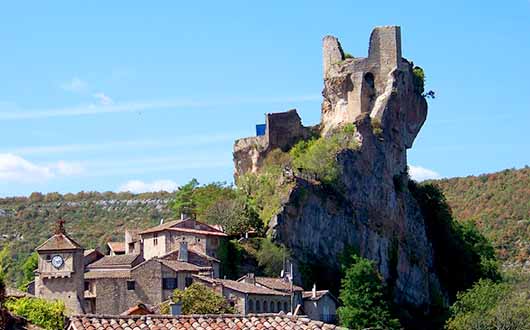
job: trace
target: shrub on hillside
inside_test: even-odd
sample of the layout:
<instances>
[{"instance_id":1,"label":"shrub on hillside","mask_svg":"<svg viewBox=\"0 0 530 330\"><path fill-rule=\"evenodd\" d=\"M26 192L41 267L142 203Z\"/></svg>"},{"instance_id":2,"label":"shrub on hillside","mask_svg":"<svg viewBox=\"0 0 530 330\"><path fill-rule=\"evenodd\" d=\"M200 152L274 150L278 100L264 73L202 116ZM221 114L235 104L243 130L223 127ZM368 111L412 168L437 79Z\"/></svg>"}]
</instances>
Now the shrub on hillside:
<instances>
[{"instance_id":1,"label":"shrub on hillside","mask_svg":"<svg viewBox=\"0 0 530 330\"><path fill-rule=\"evenodd\" d=\"M57 301L51 302L43 299L37 298L24 297L24 298L9 300L5 303L7 309L13 313L26 319L33 324L48 330L64 329L65 313L65 307L64 303Z\"/></svg>"}]
</instances>

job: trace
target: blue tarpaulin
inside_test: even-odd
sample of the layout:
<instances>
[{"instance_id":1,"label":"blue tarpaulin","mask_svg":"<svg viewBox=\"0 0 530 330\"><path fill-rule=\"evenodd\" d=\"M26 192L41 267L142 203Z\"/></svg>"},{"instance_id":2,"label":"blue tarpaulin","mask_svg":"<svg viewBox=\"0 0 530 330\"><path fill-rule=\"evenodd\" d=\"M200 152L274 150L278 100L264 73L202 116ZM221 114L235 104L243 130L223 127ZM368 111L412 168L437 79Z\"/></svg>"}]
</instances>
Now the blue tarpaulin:
<instances>
[{"instance_id":1,"label":"blue tarpaulin","mask_svg":"<svg viewBox=\"0 0 530 330\"><path fill-rule=\"evenodd\" d=\"M265 135L266 129L266 124L257 124L256 127L256 136L261 136Z\"/></svg>"}]
</instances>

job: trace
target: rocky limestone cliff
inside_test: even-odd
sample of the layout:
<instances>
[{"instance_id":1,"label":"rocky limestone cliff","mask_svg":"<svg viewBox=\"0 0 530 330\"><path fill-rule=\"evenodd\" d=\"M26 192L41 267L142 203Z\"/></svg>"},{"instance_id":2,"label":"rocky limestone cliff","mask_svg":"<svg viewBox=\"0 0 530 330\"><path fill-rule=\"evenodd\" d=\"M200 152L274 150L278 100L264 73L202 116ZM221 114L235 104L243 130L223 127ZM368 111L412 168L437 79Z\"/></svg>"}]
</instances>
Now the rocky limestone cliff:
<instances>
[{"instance_id":1,"label":"rocky limestone cliff","mask_svg":"<svg viewBox=\"0 0 530 330\"><path fill-rule=\"evenodd\" d=\"M287 170L294 187L278 213L269 223L269 231L275 241L289 247L298 267L317 263L320 269L327 269L332 274L339 269L339 255L348 247L354 248L364 257L374 260L384 278L394 290L394 299L397 303L426 309L436 299L443 295L433 265L433 254L419 206L407 189L408 178L406 150L411 147L427 115L427 103L415 84L412 63L401 57L401 42L400 27L376 27L371 35L369 54L367 58L347 58L338 40L331 36L324 37L323 44L324 83L321 124L316 127L322 136L330 135L336 128L352 123L356 126L356 137L361 147L357 150L343 150L337 154L337 163L341 170L340 191L332 189L314 180L308 180ZM266 156L265 147L256 152L235 148L236 177L248 171L258 172L261 159ZM246 162L246 167L237 166Z\"/></svg>"}]
</instances>

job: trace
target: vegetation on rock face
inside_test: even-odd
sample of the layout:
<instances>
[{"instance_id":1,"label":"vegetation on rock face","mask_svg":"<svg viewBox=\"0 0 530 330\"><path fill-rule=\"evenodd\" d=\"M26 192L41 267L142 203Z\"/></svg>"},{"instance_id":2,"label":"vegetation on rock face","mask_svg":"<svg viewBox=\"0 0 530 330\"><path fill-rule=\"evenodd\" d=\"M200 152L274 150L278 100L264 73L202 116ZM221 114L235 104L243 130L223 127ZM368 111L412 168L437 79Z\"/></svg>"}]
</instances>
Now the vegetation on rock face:
<instances>
[{"instance_id":1,"label":"vegetation on rock face","mask_svg":"<svg viewBox=\"0 0 530 330\"><path fill-rule=\"evenodd\" d=\"M443 194L436 186L427 183L419 185L410 180L409 189L418 202L425 221L427 235L433 247L435 268L443 287L447 289L452 300L456 297L457 292L468 289L478 280L482 278L499 279L499 273L493 249L487 240L478 231L472 223L460 224L453 219L450 209Z\"/></svg>"},{"instance_id":2,"label":"vegetation on rock face","mask_svg":"<svg viewBox=\"0 0 530 330\"><path fill-rule=\"evenodd\" d=\"M262 268L265 275L272 277L276 277L280 276L280 272L284 267L284 261L289 258L289 253L285 247L279 246L273 243L268 239L262 239L260 244L260 248L257 252L256 258L257 256L258 265Z\"/></svg>"},{"instance_id":3,"label":"vegetation on rock face","mask_svg":"<svg viewBox=\"0 0 530 330\"><path fill-rule=\"evenodd\" d=\"M199 283L194 283L185 290L174 290L172 301L182 303L182 314L232 314L236 312L234 308L228 304L224 297L220 295L211 289Z\"/></svg>"},{"instance_id":4,"label":"vegetation on rock face","mask_svg":"<svg viewBox=\"0 0 530 330\"><path fill-rule=\"evenodd\" d=\"M9 299L5 304L8 310L9 310L14 314L23 317L33 324L48 330L64 329L65 311L65 304L59 301L48 301L43 299L37 298L24 297L19 299Z\"/></svg>"},{"instance_id":5,"label":"vegetation on rock face","mask_svg":"<svg viewBox=\"0 0 530 330\"><path fill-rule=\"evenodd\" d=\"M349 124L327 137L323 137L306 141L302 141L296 144L290 151L293 168L302 173L307 174L326 184L333 185L337 184L341 172L336 159L337 154L344 149L350 149L354 150L359 147L354 135L355 131L355 125Z\"/></svg>"},{"instance_id":6,"label":"vegetation on rock face","mask_svg":"<svg viewBox=\"0 0 530 330\"><path fill-rule=\"evenodd\" d=\"M530 166L518 170L512 169L490 174L438 180L434 182L444 193L456 219L460 221L473 221L481 233L491 241L500 259L506 264L523 264L530 259L530 196Z\"/></svg>"},{"instance_id":7,"label":"vegetation on rock face","mask_svg":"<svg viewBox=\"0 0 530 330\"><path fill-rule=\"evenodd\" d=\"M341 282L341 288L339 298L342 304L337 311L341 325L345 326L349 329L401 329L399 321L391 316L388 304L384 296L384 290L381 277L378 273L373 262L364 258L353 255L351 264L347 269L344 277Z\"/></svg>"}]
</instances>

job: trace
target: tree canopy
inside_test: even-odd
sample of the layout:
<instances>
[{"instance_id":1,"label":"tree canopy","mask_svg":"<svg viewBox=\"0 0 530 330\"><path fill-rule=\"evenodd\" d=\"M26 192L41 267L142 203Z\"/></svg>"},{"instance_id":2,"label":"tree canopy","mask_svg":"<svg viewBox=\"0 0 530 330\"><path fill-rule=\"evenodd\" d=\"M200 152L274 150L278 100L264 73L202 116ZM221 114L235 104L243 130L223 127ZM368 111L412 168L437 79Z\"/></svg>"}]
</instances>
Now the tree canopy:
<instances>
[{"instance_id":1,"label":"tree canopy","mask_svg":"<svg viewBox=\"0 0 530 330\"><path fill-rule=\"evenodd\" d=\"M173 301L182 303L182 310L183 314L228 314L235 313L235 309L228 304L224 297L218 294L211 289L199 283L194 283L184 290L175 290L173 294Z\"/></svg>"},{"instance_id":2,"label":"tree canopy","mask_svg":"<svg viewBox=\"0 0 530 330\"><path fill-rule=\"evenodd\" d=\"M341 288L339 298L343 305L337 310L339 318L341 324L350 329L358 330L370 328L373 329L400 329L399 321L391 316L388 304L384 296L384 290L381 277L376 270L373 261L354 255L352 257L352 263L346 270L345 276L341 282Z\"/></svg>"}]
</instances>

